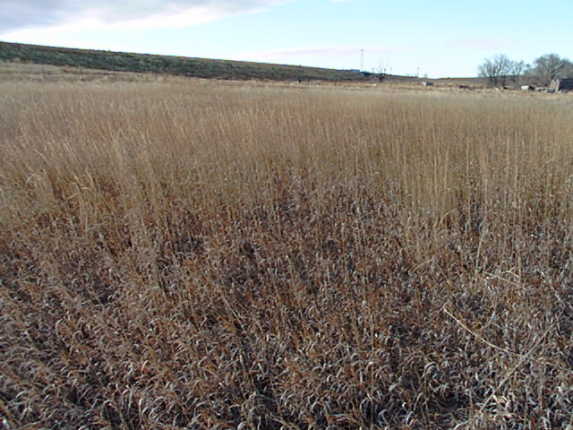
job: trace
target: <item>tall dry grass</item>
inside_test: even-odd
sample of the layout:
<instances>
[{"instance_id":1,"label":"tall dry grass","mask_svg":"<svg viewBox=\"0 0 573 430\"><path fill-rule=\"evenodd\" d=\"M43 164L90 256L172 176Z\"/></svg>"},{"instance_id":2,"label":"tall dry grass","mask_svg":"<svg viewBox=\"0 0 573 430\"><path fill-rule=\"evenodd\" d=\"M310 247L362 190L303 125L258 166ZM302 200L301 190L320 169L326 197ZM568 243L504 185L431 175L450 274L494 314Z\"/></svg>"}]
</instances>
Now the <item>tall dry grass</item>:
<instances>
[{"instance_id":1,"label":"tall dry grass","mask_svg":"<svg viewBox=\"0 0 573 430\"><path fill-rule=\"evenodd\" d=\"M211 428L293 429L570 428L573 424L573 281L572 269L573 113L569 98L500 97L353 91L341 89L291 89L174 82L127 84L9 84L0 90L0 429L35 424L41 428L196 429Z\"/></svg>"}]
</instances>

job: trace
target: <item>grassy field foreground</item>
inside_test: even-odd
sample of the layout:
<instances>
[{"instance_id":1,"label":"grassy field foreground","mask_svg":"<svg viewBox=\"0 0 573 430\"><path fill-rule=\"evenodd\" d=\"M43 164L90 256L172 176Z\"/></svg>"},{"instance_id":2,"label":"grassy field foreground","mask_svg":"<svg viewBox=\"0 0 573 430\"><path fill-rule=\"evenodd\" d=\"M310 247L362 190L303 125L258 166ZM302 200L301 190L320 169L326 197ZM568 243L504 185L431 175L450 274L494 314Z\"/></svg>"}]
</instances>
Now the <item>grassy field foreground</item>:
<instances>
[{"instance_id":1,"label":"grassy field foreground","mask_svg":"<svg viewBox=\"0 0 573 430\"><path fill-rule=\"evenodd\" d=\"M38 428L187 429L548 429L573 427L573 114L571 97L487 97L461 94L369 92L322 88L255 88L204 82L172 83L65 84L12 83L0 87L0 429L14 429L34 422Z\"/></svg>"}]
</instances>

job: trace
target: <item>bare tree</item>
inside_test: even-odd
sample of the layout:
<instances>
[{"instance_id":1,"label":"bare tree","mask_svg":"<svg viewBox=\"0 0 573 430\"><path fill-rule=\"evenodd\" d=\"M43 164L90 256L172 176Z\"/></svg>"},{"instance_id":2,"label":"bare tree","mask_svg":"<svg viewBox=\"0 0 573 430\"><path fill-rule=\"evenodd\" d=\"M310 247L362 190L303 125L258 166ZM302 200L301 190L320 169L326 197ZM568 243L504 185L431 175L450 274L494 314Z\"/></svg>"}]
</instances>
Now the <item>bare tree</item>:
<instances>
[{"instance_id":1,"label":"bare tree","mask_svg":"<svg viewBox=\"0 0 573 430\"><path fill-rule=\"evenodd\" d=\"M495 87L500 86L504 86L508 80L518 71L521 75L525 65L521 62L515 62L511 60L504 54L500 54L485 60L478 68L478 76L488 79L490 85Z\"/></svg>"},{"instance_id":2,"label":"bare tree","mask_svg":"<svg viewBox=\"0 0 573 430\"><path fill-rule=\"evenodd\" d=\"M510 73L510 78L512 82L519 85L522 77L527 69L528 69L528 65L524 64L526 63L522 61L513 61L511 62Z\"/></svg>"},{"instance_id":3,"label":"bare tree","mask_svg":"<svg viewBox=\"0 0 573 430\"><path fill-rule=\"evenodd\" d=\"M552 80L565 77L571 73L573 73L573 64L568 59L563 58L556 54L546 54L533 61L533 66L529 72L529 74L536 77L542 85L549 85Z\"/></svg>"},{"instance_id":4,"label":"bare tree","mask_svg":"<svg viewBox=\"0 0 573 430\"><path fill-rule=\"evenodd\" d=\"M563 74L563 78L573 78L573 62L569 61L568 60L567 64L562 73Z\"/></svg>"}]
</instances>

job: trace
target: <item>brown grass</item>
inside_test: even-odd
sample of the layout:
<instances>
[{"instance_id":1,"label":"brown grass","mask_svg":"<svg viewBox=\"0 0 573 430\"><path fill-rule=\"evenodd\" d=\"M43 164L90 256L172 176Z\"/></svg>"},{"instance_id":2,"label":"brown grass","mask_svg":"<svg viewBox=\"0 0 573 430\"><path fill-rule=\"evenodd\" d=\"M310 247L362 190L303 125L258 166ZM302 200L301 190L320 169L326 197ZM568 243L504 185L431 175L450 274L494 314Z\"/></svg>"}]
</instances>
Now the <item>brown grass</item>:
<instances>
[{"instance_id":1,"label":"brown grass","mask_svg":"<svg viewBox=\"0 0 573 430\"><path fill-rule=\"evenodd\" d=\"M570 98L495 98L435 92L407 93L326 88L260 88L201 82L87 84L0 84L0 428L13 429L33 423L37 428L198 429L233 428L250 429L536 429L573 427L573 175L573 115Z\"/></svg>"}]
</instances>

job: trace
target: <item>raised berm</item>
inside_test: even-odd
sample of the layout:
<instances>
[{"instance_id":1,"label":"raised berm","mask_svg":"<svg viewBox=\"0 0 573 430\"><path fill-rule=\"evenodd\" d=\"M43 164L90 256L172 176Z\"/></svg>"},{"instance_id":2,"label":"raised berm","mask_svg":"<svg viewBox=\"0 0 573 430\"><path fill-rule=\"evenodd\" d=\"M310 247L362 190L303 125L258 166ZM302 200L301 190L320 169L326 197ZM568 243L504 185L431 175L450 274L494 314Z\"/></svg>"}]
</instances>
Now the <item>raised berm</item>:
<instances>
[{"instance_id":1,"label":"raised berm","mask_svg":"<svg viewBox=\"0 0 573 430\"><path fill-rule=\"evenodd\" d=\"M302 82L314 80L333 81L368 81L378 78L377 74L355 70L343 70L287 65L175 56L143 54L42 46L16 43L0 42L0 61L29 63L77 67L115 71L145 73L161 73L202 78L231 79L243 80L250 79L292 81Z\"/></svg>"}]
</instances>

